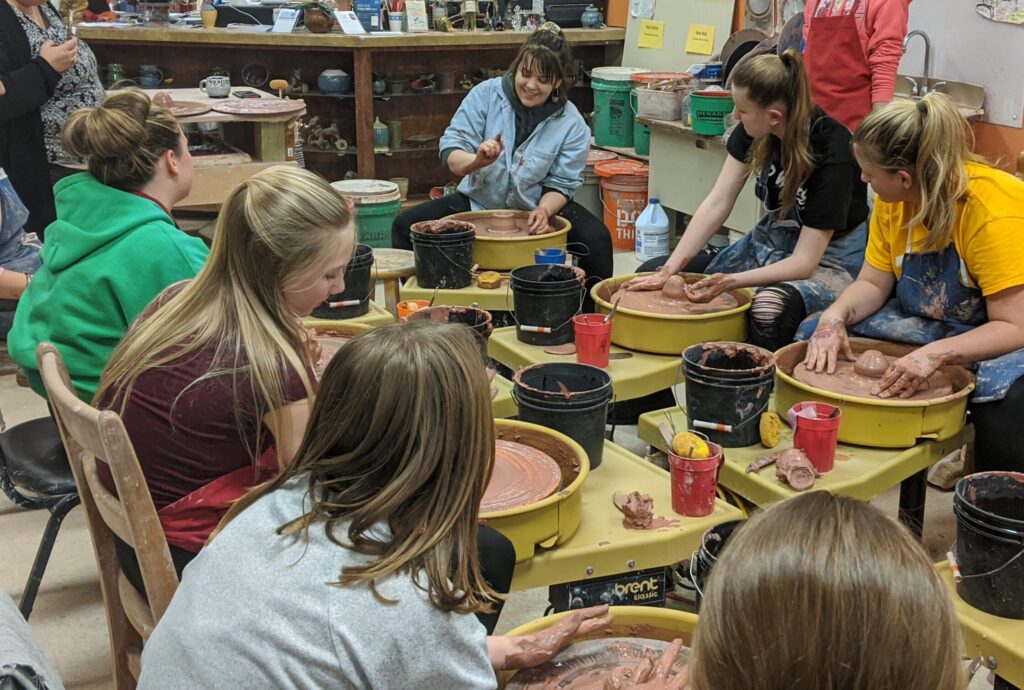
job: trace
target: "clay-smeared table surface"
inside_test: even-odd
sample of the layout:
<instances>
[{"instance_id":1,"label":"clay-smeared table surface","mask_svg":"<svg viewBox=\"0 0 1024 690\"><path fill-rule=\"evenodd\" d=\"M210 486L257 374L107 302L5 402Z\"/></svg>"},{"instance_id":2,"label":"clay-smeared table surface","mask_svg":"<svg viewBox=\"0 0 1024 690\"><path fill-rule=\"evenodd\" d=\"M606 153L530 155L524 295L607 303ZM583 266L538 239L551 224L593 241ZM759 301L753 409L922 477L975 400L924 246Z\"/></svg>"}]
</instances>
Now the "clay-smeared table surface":
<instances>
[{"instance_id":1,"label":"clay-smeared table surface","mask_svg":"<svg viewBox=\"0 0 1024 690\"><path fill-rule=\"evenodd\" d=\"M578 642L571 645L545 664L534 668L521 670L510 680L506 687L510 690L537 690L555 688L566 690L603 690L610 687L633 687L635 678L641 671L641 665L647 662L655 665L672 644L666 641L629 637L615 637ZM666 679L669 683L679 679L685 673L690 649L683 647L676 656Z\"/></svg>"},{"instance_id":2,"label":"clay-smeared table surface","mask_svg":"<svg viewBox=\"0 0 1024 690\"><path fill-rule=\"evenodd\" d=\"M533 504L549 496L560 488L561 480L561 471L555 460L543 452L528 445L511 441L497 440L494 469L489 483L481 502L480 513L494 512Z\"/></svg>"},{"instance_id":3,"label":"clay-smeared table surface","mask_svg":"<svg viewBox=\"0 0 1024 690\"><path fill-rule=\"evenodd\" d=\"M321 349L321 356L314 366L314 372L318 379L322 377L325 370L330 361L341 348L354 337L353 334L345 333L337 331L321 330L316 330L316 337Z\"/></svg>"},{"instance_id":4,"label":"clay-smeared table surface","mask_svg":"<svg viewBox=\"0 0 1024 690\"><path fill-rule=\"evenodd\" d=\"M609 301L613 304L618 303L619 307L649 313L675 315L697 315L724 311L737 307L739 303L735 296L726 292L705 303L696 303L691 301L685 292L686 280L681 276L671 276L662 289L645 291L641 290L632 291L620 288L612 295Z\"/></svg>"},{"instance_id":5,"label":"clay-smeared table surface","mask_svg":"<svg viewBox=\"0 0 1024 690\"><path fill-rule=\"evenodd\" d=\"M833 374L815 372L810 370L801 362L794 368L793 377L798 381L814 387L845 395L871 399L882 399L870 392L879 384L881 377L896 358L885 355L875 350L868 350L860 354L856 362L840 359ZM932 374L930 378L908 398L890 398L897 400L926 400L944 397L952 393L952 384L947 374L940 370Z\"/></svg>"}]
</instances>

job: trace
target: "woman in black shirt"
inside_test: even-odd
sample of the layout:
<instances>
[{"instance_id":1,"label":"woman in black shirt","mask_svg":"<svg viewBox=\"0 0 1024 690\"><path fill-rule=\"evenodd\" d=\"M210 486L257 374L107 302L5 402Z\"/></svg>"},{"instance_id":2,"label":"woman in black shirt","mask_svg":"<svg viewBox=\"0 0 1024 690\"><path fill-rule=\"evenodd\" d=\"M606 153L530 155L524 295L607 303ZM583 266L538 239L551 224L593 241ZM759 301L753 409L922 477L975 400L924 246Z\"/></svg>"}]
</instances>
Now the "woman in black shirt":
<instances>
[{"instance_id":1,"label":"woman in black shirt","mask_svg":"<svg viewBox=\"0 0 1024 690\"><path fill-rule=\"evenodd\" d=\"M808 315L825 309L854 279L862 264L867 234L866 186L850 149L850 131L814 106L801 60L793 50L780 55L763 55L741 64L732 75L737 125L727 141L728 156L713 190L696 211L673 255L647 263L640 270L660 269L656 274L633 279L628 289L641 290L661 289L667 278L685 269L711 274L690 288L690 300L705 302L728 290L745 287L759 288L749 312L749 342L773 350L791 342L801 321ZM699 256L703 247L729 216L751 170L757 173L756 193L767 211L752 231L713 257Z\"/></svg>"}]
</instances>

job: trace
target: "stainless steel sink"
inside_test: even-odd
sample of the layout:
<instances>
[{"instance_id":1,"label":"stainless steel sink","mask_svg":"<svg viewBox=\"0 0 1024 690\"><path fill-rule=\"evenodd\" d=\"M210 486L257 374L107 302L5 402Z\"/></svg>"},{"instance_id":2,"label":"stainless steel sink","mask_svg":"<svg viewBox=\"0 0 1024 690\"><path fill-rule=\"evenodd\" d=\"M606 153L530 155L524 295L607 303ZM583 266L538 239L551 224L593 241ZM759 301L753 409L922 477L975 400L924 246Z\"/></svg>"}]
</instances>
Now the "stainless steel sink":
<instances>
[{"instance_id":1,"label":"stainless steel sink","mask_svg":"<svg viewBox=\"0 0 1024 690\"><path fill-rule=\"evenodd\" d=\"M899 74L896 79L895 86L895 97L914 100L919 100L921 96L932 91L945 93L955 102L962 115L968 119L981 117L984 113L985 90L983 86L932 77L928 78L918 75L909 75Z\"/></svg>"}]
</instances>

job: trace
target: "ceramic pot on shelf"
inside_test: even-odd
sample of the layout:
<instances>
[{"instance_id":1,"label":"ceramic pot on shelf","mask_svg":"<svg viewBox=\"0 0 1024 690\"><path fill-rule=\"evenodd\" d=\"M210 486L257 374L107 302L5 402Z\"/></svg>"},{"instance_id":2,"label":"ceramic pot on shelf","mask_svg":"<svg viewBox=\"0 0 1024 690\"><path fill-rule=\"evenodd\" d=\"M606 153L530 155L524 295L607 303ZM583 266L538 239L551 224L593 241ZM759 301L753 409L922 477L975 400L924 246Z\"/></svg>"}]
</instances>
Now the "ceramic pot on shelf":
<instances>
[{"instance_id":1,"label":"ceramic pot on shelf","mask_svg":"<svg viewBox=\"0 0 1024 690\"><path fill-rule=\"evenodd\" d=\"M325 33L329 32L335 23L333 16L326 14L317 7L310 7L304 10L304 23L307 29L313 33Z\"/></svg>"},{"instance_id":2,"label":"ceramic pot on shelf","mask_svg":"<svg viewBox=\"0 0 1024 690\"><path fill-rule=\"evenodd\" d=\"M385 152L389 151L389 143L390 131L386 125L377 117L373 125L373 143L375 152Z\"/></svg>"},{"instance_id":3,"label":"ceramic pot on shelf","mask_svg":"<svg viewBox=\"0 0 1024 690\"><path fill-rule=\"evenodd\" d=\"M589 29L600 29L603 22L602 12L593 5L588 5L583 12L581 16L581 22L582 28Z\"/></svg>"},{"instance_id":4,"label":"ceramic pot on shelf","mask_svg":"<svg viewBox=\"0 0 1024 690\"><path fill-rule=\"evenodd\" d=\"M346 93L351 90L352 82L351 76L341 69L325 69L318 76L317 83L319 90L325 93L332 93L339 94Z\"/></svg>"}]
</instances>

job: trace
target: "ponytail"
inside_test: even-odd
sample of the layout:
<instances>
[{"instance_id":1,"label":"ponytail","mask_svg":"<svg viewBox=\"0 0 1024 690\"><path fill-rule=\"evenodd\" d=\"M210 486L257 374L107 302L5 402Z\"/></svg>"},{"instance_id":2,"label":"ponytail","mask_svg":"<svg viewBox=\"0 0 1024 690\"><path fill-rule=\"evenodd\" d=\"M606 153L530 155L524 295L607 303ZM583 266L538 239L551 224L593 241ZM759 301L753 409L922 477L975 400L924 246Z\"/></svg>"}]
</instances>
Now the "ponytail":
<instances>
[{"instance_id":1,"label":"ponytail","mask_svg":"<svg viewBox=\"0 0 1024 690\"><path fill-rule=\"evenodd\" d=\"M733 88L746 88L748 98L761 108L769 108L781 103L785 106L785 136L781 141L772 135L755 140L750 150L749 163L754 170L765 170L776 152L785 175L781 198L780 216L786 216L796 202L798 191L813 171L815 161L810 146L809 128L814 108L809 85L801 59L795 50L791 49L780 55L765 54L745 61L734 70L732 77Z\"/></svg>"},{"instance_id":2,"label":"ponytail","mask_svg":"<svg viewBox=\"0 0 1024 690\"><path fill-rule=\"evenodd\" d=\"M945 248L951 240L957 213L957 204L966 199L968 178L966 162L986 163L972 152L974 141L969 125L948 95L932 92L919 101L895 100L866 118L852 138L858 158L891 172L906 170L912 174L920 186L921 196L916 213L906 224L911 228L923 223L927 230L921 251L938 251Z\"/></svg>"}]
</instances>

